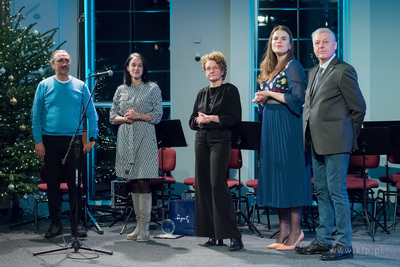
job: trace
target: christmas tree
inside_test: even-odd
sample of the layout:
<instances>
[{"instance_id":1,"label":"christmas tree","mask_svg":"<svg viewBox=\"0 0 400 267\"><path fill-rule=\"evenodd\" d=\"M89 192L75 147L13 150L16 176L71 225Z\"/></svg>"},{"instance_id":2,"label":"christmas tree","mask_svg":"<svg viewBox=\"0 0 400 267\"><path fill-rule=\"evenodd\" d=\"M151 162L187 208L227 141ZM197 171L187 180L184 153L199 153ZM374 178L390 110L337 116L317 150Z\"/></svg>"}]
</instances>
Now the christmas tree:
<instances>
[{"instance_id":1,"label":"christmas tree","mask_svg":"<svg viewBox=\"0 0 400 267\"><path fill-rule=\"evenodd\" d=\"M21 12L23 8L15 15L10 16L9 1L1 1L0 52L0 127L1 131L0 138L0 198L9 198L16 202L21 196L26 196L35 191L39 178L40 161L35 155L30 116L36 88L39 82L54 74L49 62L52 52L60 47L63 43L56 45L54 36L58 29L52 29L44 33L40 33L34 28L36 23L25 27L20 24L25 18Z\"/></svg>"}]
</instances>

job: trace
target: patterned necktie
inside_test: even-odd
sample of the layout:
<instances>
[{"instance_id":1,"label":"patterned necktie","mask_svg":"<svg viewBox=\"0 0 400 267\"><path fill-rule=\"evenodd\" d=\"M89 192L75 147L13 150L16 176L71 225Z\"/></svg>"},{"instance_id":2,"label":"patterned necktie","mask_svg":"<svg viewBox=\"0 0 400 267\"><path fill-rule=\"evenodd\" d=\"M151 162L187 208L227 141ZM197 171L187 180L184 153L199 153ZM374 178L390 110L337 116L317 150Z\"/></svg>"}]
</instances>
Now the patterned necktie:
<instances>
[{"instance_id":1,"label":"patterned necktie","mask_svg":"<svg viewBox=\"0 0 400 267\"><path fill-rule=\"evenodd\" d=\"M317 72L316 77L315 77L313 85L311 89L311 93L313 93L315 88L318 83L324 69L321 67L320 66Z\"/></svg>"}]
</instances>

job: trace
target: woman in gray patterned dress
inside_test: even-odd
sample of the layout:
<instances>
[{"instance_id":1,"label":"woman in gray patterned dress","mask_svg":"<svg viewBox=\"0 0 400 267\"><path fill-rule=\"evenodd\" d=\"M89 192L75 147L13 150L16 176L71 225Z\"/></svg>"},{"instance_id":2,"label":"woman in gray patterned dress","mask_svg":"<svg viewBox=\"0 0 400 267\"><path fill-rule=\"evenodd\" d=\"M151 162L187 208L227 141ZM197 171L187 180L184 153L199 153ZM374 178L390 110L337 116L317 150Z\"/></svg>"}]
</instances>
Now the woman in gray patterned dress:
<instances>
[{"instance_id":1,"label":"woman in gray patterned dress","mask_svg":"<svg viewBox=\"0 0 400 267\"><path fill-rule=\"evenodd\" d=\"M115 168L117 176L122 178L129 179L132 184L132 197L134 210L136 215L137 223L135 230L130 234L126 235L128 240L135 240L138 242L146 242L149 238L149 224L151 216L152 198L150 187L149 179L154 178L158 178L158 149L154 125L161 121L163 112L162 108L161 89L154 83L148 81L148 70L143 56L137 53L134 53L129 56L124 65L124 83L117 88L113 99L113 103L110 113L110 122L114 125L118 125Z\"/></svg>"}]
</instances>

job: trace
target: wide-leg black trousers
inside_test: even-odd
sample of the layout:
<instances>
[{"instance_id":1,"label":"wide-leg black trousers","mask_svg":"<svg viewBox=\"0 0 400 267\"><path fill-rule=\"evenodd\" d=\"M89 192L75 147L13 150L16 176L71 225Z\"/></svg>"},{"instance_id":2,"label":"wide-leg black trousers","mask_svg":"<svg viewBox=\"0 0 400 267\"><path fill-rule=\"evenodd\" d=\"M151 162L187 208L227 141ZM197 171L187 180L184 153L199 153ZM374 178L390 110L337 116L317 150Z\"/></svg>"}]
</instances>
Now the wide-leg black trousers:
<instances>
[{"instance_id":1,"label":"wide-leg black trousers","mask_svg":"<svg viewBox=\"0 0 400 267\"><path fill-rule=\"evenodd\" d=\"M196 194L195 198L196 210L196 235L204 237L215 237L216 239L233 238L237 238L241 237L236 221L236 215L233 204L230 190L227 185L227 173L231 152L231 132L228 130L200 130L196 132L195 145L195 154L196 158L195 169L195 186Z\"/></svg>"}]
</instances>

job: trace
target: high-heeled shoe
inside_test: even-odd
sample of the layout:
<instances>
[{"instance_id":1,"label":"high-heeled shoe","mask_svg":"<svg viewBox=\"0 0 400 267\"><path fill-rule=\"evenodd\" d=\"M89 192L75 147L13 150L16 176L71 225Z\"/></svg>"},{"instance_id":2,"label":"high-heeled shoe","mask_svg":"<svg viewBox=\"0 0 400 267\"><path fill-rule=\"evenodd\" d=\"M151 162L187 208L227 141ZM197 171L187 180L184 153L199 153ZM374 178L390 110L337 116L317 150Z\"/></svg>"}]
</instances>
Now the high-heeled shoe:
<instances>
[{"instance_id":1,"label":"high-heeled shoe","mask_svg":"<svg viewBox=\"0 0 400 267\"><path fill-rule=\"evenodd\" d=\"M283 243L274 243L267 246L267 248L271 249L275 249L279 247L284 244L285 244L285 243L287 239L285 239Z\"/></svg>"},{"instance_id":2,"label":"high-heeled shoe","mask_svg":"<svg viewBox=\"0 0 400 267\"><path fill-rule=\"evenodd\" d=\"M277 248L275 249L280 250L294 250L298 243L300 242L300 246L301 248L303 237L304 239L304 234L302 230L301 231L300 235L296 242L292 245L290 246L286 246L288 245L283 244Z\"/></svg>"}]
</instances>

